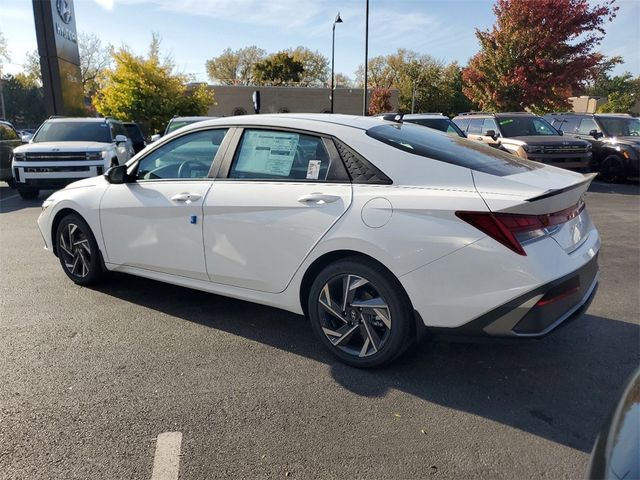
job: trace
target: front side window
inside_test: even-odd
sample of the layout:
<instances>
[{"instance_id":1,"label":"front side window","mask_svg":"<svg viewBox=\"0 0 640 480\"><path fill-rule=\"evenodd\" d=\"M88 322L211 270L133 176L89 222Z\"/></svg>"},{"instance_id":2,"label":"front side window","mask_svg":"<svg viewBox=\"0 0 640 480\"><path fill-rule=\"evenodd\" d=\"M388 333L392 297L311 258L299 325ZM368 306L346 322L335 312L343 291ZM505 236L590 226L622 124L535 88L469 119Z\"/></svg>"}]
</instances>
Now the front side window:
<instances>
[{"instance_id":1,"label":"front side window","mask_svg":"<svg viewBox=\"0 0 640 480\"><path fill-rule=\"evenodd\" d=\"M514 116L512 117L499 117L498 122L501 130L504 137L541 136L558 135L559 133L545 120L539 117L529 116Z\"/></svg>"},{"instance_id":2,"label":"front side window","mask_svg":"<svg viewBox=\"0 0 640 480\"><path fill-rule=\"evenodd\" d=\"M543 165L525 160L482 143L459 137L446 136L425 128L405 123L406 124L381 125L370 128L366 131L367 135L381 142L408 153L494 175L503 176L525 172L539 168Z\"/></svg>"},{"instance_id":3,"label":"front side window","mask_svg":"<svg viewBox=\"0 0 640 480\"><path fill-rule=\"evenodd\" d=\"M553 126L557 129L567 133L575 133L579 123L580 118L572 117L565 117L554 120Z\"/></svg>"},{"instance_id":4,"label":"front side window","mask_svg":"<svg viewBox=\"0 0 640 480\"><path fill-rule=\"evenodd\" d=\"M592 130L594 130L599 131L598 127L595 121L591 118L585 118L580 121L579 129L578 127L578 133L584 135L589 135Z\"/></svg>"},{"instance_id":5,"label":"front side window","mask_svg":"<svg viewBox=\"0 0 640 480\"><path fill-rule=\"evenodd\" d=\"M498 134L499 130L496 121L492 118L489 118L485 119L483 124L482 135L487 135L488 130L493 130L494 133Z\"/></svg>"},{"instance_id":6,"label":"front side window","mask_svg":"<svg viewBox=\"0 0 640 480\"><path fill-rule=\"evenodd\" d=\"M331 161L323 142L322 138L293 132L268 130L246 129L236 152L232 167L229 173L229 178L248 179L310 181L326 181Z\"/></svg>"},{"instance_id":7,"label":"front side window","mask_svg":"<svg viewBox=\"0 0 640 480\"><path fill-rule=\"evenodd\" d=\"M112 143L109 125L105 122L84 122L76 121L72 122L58 121L50 121L43 124L36 134L32 141L35 143L42 142L81 141L87 141L107 143Z\"/></svg>"},{"instance_id":8,"label":"front side window","mask_svg":"<svg viewBox=\"0 0 640 480\"><path fill-rule=\"evenodd\" d=\"M215 129L196 132L181 136L158 148L140 160L137 170L137 179L142 180L179 179L200 179L207 178L214 158L225 136L227 129Z\"/></svg>"},{"instance_id":9,"label":"front side window","mask_svg":"<svg viewBox=\"0 0 640 480\"><path fill-rule=\"evenodd\" d=\"M640 119L631 117L599 117L600 122L607 135L612 137L621 136L640 136Z\"/></svg>"},{"instance_id":10,"label":"front side window","mask_svg":"<svg viewBox=\"0 0 640 480\"><path fill-rule=\"evenodd\" d=\"M471 119L468 129L467 133L480 135L482 133L482 129L484 121L484 119Z\"/></svg>"},{"instance_id":11,"label":"front side window","mask_svg":"<svg viewBox=\"0 0 640 480\"><path fill-rule=\"evenodd\" d=\"M457 119L454 119L453 122L464 132L466 132L469 124L470 120L469 118L461 118Z\"/></svg>"}]
</instances>

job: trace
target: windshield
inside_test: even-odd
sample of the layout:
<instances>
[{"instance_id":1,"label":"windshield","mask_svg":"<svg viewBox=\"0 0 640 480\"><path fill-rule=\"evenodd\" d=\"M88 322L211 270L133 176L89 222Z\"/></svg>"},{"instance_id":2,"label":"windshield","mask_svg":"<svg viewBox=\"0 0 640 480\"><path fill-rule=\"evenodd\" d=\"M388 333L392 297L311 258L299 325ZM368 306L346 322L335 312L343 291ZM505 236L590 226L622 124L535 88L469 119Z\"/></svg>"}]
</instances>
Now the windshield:
<instances>
[{"instance_id":1,"label":"windshield","mask_svg":"<svg viewBox=\"0 0 640 480\"><path fill-rule=\"evenodd\" d=\"M521 173L543 167L542 165L522 159L478 142L459 137L444 135L436 131L407 123L402 124L388 124L373 127L366 131L367 135L400 150L417 155L482 172L499 176Z\"/></svg>"},{"instance_id":2,"label":"windshield","mask_svg":"<svg viewBox=\"0 0 640 480\"><path fill-rule=\"evenodd\" d=\"M607 136L613 137L618 136L640 136L640 118L624 117L597 117L600 123Z\"/></svg>"},{"instance_id":3,"label":"windshield","mask_svg":"<svg viewBox=\"0 0 640 480\"><path fill-rule=\"evenodd\" d=\"M559 135L559 132L545 120L539 117L527 116L521 116L505 117L501 116L497 119L502 135L508 138L512 137L550 135Z\"/></svg>"},{"instance_id":4,"label":"windshield","mask_svg":"<svg viewBox=\"0 0 640 480\"><path fill-rule=\"evenodd\" d=\"M39 130L32 141L37 142L66 141L87 141L107 143L112 143L109 126L105 123L91 122L57 122L46 122Z\"/></svg>"},{"instance_id":5,"label":"windshield","mask_svg":"<svg viewBox=\"0 0 640 480\"><path fill-rule=\"evenodd\" d=\"M444 119L407 119L406 122L413 123L444 132L454 136L464 137L464 134L462 132L454 123L447 119L443 118Z\"/></svg>"}]
</instances>

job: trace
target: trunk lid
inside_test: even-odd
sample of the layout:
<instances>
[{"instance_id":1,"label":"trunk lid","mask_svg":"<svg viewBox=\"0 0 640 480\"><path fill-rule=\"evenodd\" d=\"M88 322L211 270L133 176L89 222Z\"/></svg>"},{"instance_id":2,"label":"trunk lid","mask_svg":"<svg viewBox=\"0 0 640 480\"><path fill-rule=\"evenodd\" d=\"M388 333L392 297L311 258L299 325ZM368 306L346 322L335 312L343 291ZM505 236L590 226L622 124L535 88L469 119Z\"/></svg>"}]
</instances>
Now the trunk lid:
<instances>
[{"instance_id":1,"label":"trunk lid","mask_svg":"<svg viewBox=\"0 0 640 480\"><path fill-rule=\"evenodd\" d=\"M572 209L583 202L584 195L596 174L582 174L548 166L544 166L527 172L501 177L480 172L472 171L476 189L491 212L498 213L545 216ZM546 234L554 239L565 251L570 252L579 247L585 239L592 224L584 207L575 215L569 215L566 222L545 229Z\"/></svg>"}]
</instances>

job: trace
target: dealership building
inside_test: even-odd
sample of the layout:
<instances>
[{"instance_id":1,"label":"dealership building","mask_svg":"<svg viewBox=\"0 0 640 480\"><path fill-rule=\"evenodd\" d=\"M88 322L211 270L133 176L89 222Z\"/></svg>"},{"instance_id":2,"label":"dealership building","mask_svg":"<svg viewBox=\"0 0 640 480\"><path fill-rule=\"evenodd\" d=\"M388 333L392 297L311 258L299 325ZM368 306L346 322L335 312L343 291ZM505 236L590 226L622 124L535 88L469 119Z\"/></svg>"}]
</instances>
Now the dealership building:
<instances>
[{"instance_id":1,"label":"dealership building","mask_svg":"<svg viewBox=\"0 0 640 480\"><path fill-rule=\"evenodd\" d=\"M209 107L208 116L227 116L249 114L254 114L252 95L255 90L260 92L261 109L259 113L330 113L330 104L329 89L318 87L303 87L245 86L218 85L209 87L214 91L216 104ZM363 90L356 88L336 88L334 102L334 113L361 115L363 108ZM394 110L397 111L398 105L398 90L391 90L390 102Z\"/></svg>"}]
</instances>

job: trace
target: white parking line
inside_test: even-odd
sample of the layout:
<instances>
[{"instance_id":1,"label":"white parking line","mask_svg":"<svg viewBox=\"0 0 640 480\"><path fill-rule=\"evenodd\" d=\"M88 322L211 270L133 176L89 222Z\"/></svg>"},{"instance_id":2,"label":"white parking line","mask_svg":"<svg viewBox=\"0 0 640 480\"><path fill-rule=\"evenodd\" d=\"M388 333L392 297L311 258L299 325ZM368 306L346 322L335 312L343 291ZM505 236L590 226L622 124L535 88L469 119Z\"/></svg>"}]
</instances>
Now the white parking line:
<instances>
[{"instance_id":1,"label":"white parking line","mask_svg":"<svg viewBox=\"0 0 640 480\"><path fill-rule=\"evenodd\" d=\"M17 194L13 194L15 195L7 196L9 197L0 198L0 201L4 201L9 200L15 198L17 198L21 195Z\"/></svg>"},{"instance_id":2,"label":"white parking line","mask_svg":"<svg viewBox=\"0 0 640 480\"><path fill-rule=\"evenodd\" d=\"M153 469L152 473L151 480L177 480L179 473L179 465L182 436L182 432L166 432L158 435L156 445Z\"/></svg>"}]
</instances>

